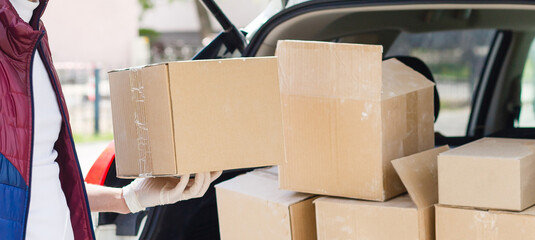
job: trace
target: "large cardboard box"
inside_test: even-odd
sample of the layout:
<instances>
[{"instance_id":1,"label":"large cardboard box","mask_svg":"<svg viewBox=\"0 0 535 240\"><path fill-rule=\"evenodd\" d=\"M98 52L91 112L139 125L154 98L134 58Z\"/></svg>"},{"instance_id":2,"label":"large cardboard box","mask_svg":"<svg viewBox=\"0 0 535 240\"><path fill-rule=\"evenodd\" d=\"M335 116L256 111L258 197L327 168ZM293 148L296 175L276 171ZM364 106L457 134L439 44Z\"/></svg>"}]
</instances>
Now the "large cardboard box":
<instances>
[{"instance_id":1,"label":"large cardboard box","mask_svg":"<svg viewBox=\"0 0 535 240\"><path fill-rule=\"evenodd\" d=\"M284 159L284 148L277 63L276 57L172 62L110 72L110 85L116 153L117 175L121 177L155 176L178 175L228 169L276 165Z\"/></svg>"},{"instance_id":2,"label":"large cardboard box","mask_svg":"<svg viewBox=\"0 0 535 240\"><path fill-rule=\"evenodd\" d=\"M395 59L382 62L382 47L375 45L343 44L336 43L294 41L279 41L276 52L279 59L279 67L286 153L286 160L280 167L280 183L282 189L318 194L383 201L406 191L389 161L435 147L434 146L433 113L433 83L420 74Z\"/></svg>"},{"instance_id":3,"label":"large cardboard box","mask_svg":"<svg viewBox=\"0 0 535 240\"><path fill-rule=\"evenodd\" d=\"M514 212L490 210L479 210L471 208L454 207L441 205L436 205L436 232L437 240L462 240L466 239L473 240L531 240L535 239L535 207L529 208L521 212Z\"/></svg>"},{"instance_id":4,"label":"large cardboard box","mask_svg":"<svg viewBox=\"0 0 535 240\"><path fill-rule=\"evenodd\" d=\"M499 209L520 211L535 204L535 140L510 139L498 138L484 138L440 154L438 162L439 170L439 200L440 204L463 206L485 209Z\"/></svg>"},{"instance_id":5,"label":"large cardboard box","mask_svg":"<svg viewBox=\"0 0 535 240\"><path fill-rule=\"evenodd\" d=\"M433 240L435 235L434 226L434 204L438 202L438 191L436 163L438 154L450 149L446 146L430 150L393 161L395 167L408 191L408 195L403 195L384 202L377 202L327 197L320 198L314 202L316 207L318 239L323 240L348 239L358 240L363 239L386 240Z\"/></svg>"},{"instance_id":6,"label":"large cardboard box","mask_svg":"<svg viewBox=\"0 0 535 240\"><path fill-rule=\"evenodd\" d=\"M274 170L257 170L216 185L216 192L221 238L223 240L275 240L316 240L315 216L314 209L312 202L315 198L311 195L278 189L278 180L276 167Z\"/></svg>"}]
</instances>

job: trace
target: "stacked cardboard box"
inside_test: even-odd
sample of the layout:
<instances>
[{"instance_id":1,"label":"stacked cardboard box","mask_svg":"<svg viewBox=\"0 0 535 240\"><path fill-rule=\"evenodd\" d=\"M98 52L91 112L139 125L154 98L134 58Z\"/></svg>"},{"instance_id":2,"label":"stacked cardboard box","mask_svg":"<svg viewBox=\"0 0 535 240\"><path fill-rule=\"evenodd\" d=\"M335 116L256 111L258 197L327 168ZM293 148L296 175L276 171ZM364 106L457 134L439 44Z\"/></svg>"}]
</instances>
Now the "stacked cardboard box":
<instances>
[{"instance_id":1,"label":"stacked cardboard box","mask_svg":"<svg viewBox=\"0 0 535 240\"><path fill-rule=\"evenodd\" d=\"M426 151L393 161L396 170L408 191L408 195L406 194L384 202L376 202L348 199L341 199L329 197L320 198L315 201L317 218L317 225L318 239L362 239L389 240L393 239L402 240L410 240L414 239L425 240L434 239L434 206L438 201L438 191L436 162L438 154L450 149L446 146Z\"/></svg>"},{"instance_id":2,"label":"stacked cardboard box","mask_svg":"<svg viewBox=\"0 0 535 240\"><path fill-rule=\"evenodd\" d=\"M535 202L535 140L484 138L441 154L438 159L439 179L439 199L440 205L437 205L436 222L437 239L441 240L456 239L472 239L476 240L491 239L495 240L522 239L535 239L535 207L530 208Z\"/></svg>"},{"instance_id":3,"label":"stacked cardboard box","mask_svg":"<svg viewBox=\"0 0 535 240\"><path fill-rule=\"evenodd\" d=\"M279 59L279 67L286 160L280 167L280 184L282 189L318 194L371 200L385 201L406 191L390 162L395 159L430 149L434 147L433 110L433 83L420 74L397 60L393 59L382 62L382 47L375 45L343 44L335 43L294 41L279 41L276 54Z\"/></svg>"},{"instance_id":4,"label":"stacked cardboard box","mask_svg":"<svg viewBox=\"0 0 535 240\"><path fill-rule=\"evenodd\" d=\"M321 197L317 199L314 195L278 189L278 185L276 168L257 170L216 185L217 201L221 235L221 239L287 239L296 240L300 239L309 240L316 239L375 239L379 240L396 239L434 239L434 204L438 202L438 195L436 163L438 154L449 149L446 145L406 157L392 161L402 181L409 193L384 202L378 202L330 197Z\"/></svg>"},{"instance_id":5,"label":"stacked cardboard box","mask_svg":"<svg viewBox=\"0 0 535 240\"><path fill-rule=\"evenodd\" d=\"M407 66L396 60L382 61L382 50L381 46L295 41L280 41L276 53L279 63L279 75L286 159L279 167L280 190L275 187L276 180L248 174L223 183L217 186L217 193L221 235L222 239L300 239L316 239L316 230L318 239L431 239L434 234L434 214L433 205L437 202L436 171L436 156L448 147L434 149L433 112L433 83ZM332 197L323 197L315 201L316 216L312 213L296 215L292 210L292 206L307 205L299 208L311 210L312 195L300 195L296 198L284 197L284 204L280 198L296 192L354 198L344 199ZM315 234L303 235L296 226L307 225L314 220L317 227L306 228ZM401 180L391 162L399 158L398 170ZM397 196L405 192L404 183L410 195Z\"/></svg>"},{"instance_id":6,"label":"stacked cardboard box","mask_svg":"<svg viewBox=\"0 0 535 240\"><path fill-rule=\"evenodd\" d=\"M279 190L277 168L275 167L270 169L259 169L216 185L217 201L221 239L226 240L247 240L251 239L266 240L311 240L316 239L315 216L313 201L315 197L309 194L299 193L291 191Z\"/></svg>"},{"instance_id":7,"label":"stacked cardboard box","mask_svg":"<svg viewBox=\"0 0 535 240\"><path fill-rule=\"evenodd\" d=\"M117 169L119 177L168 176L227 169L263 166L280 164L279 176L272 170L258 170L217 185L217 197L222 239L399 239L435 239L435 210L436 211L436 236L438 240L459 239L535 239L535 207L528 208L535 204L535 140L485 138L449 151L447 146L434 149L433 110L433 84L420 74L395 59L382 62L381 46L295 41L280 41L277 47L277 58L238 59L165 63L110 72L110 85L117 156ZM317 199L313 194L327 195Z\"/></svg>"},{"instance_id":8,"label":"stacked cardboard box","mask_svg":"<svg viewBox=\"0 0 535 240\"><path fill-rule=\"evenodd\" d=\"M434 205L437 201L436 172L436 156L448 147L434 149L433 110L433 83L409 67L394 59L381 62L382 50L381 46L294 41L280 41L276 53L279 59L279 66L286 160L280 167L280 188L289 190L331 196L322 197L315 201L318 239L430 239L434 234ZM392 163L395 158L400 160L398 176ZM406 191L406 186L410 194L397 197ZM420 173L411 170L420 169ZM335 198L345 197L353 199Z\"/></svg>"}]
</instances>

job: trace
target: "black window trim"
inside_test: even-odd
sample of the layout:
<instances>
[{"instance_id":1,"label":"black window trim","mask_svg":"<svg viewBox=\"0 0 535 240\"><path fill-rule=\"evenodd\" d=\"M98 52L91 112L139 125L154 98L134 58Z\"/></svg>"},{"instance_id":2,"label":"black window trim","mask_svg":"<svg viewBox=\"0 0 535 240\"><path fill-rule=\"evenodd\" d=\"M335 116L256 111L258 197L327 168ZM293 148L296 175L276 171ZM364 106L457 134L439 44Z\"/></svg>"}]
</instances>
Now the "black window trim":
<instances>
[{"instance_id":1,"label":"black window trim","mask_svg":"<svg viewBox=\"0 0 535 240\"><path fill-rule=\"evenodd\" d=\"M500 74L505 60L510 48L512 40L512 31L500 30L496 34L494 41L493 39L492 47L482 70L482 74L474 91L472 103L472 108L467 129L466 136L477 138L484 137L486 121L498 79Z\"/></svg>"}]
</instances>

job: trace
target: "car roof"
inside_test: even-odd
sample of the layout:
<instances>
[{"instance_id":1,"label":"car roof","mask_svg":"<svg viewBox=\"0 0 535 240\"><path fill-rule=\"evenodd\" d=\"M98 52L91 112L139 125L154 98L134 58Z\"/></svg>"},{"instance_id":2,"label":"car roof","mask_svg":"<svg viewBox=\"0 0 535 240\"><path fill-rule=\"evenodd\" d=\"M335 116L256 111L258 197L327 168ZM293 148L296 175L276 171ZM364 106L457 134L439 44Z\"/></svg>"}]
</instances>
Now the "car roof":
<instances>
[{"instance_id":1,"label":"car roof","mask_svg":"<svg viewBox=\"0 0 535 240\"><path fill-rule=\"evenodd\" d=\"M272 55L277 41L281 39L330 40L363 32L380 30L387 31L423 32L466 29L508 29L522 31L531 31L535 25L535 1L445 1L441 0L429 1L384 1L380 0L372 1L344 1L326 0L322 1L304 0L289 1L285 7L280 1L273 1L266 11L251 23L245 30L249 33L247 37L250 43L245 56ZM275 11L276 7L284 8L279 11Z\"/></svg>"}]
</instances>

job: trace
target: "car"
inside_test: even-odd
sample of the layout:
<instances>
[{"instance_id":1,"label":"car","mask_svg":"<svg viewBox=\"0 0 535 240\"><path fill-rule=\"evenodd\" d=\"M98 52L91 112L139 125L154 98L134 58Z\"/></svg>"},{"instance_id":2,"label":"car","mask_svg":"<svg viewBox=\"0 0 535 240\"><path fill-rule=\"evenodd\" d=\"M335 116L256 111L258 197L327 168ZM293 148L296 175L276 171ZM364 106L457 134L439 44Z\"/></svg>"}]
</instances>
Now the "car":
<instances>
[{"instance_id":1,"label":"car","mask_svg":"<svg viewBox=\"0 0 535 240\"><path fill-rule=\"evenodd\" d=\"M435 127L436 145L449 144L452 148L486 136L521 138L535 138L534 94L535 52L535 1L486 0L459 1L445 0L320 0L272 0L264 11L244 29L238 31L212 0L202 0L222 25L224 30L192 59L215 59L220 58L270 56L274 55L278 40L289 39L383 45L384 57L406 57L423 62L436 82L435 104L437 112ZM212 186L203 198L190 200L171 205L152 208L142 213L124 215L101 212L97 225L97 229L116 224L116 234L141 239L219 239L219 232L214 188ZM95 163L88 175L87 182L111 186L123 186L130 181L115 178L113 145ZM217 183L251 170L251 169L224 171Z\"/></svg>"}]
</instances>

